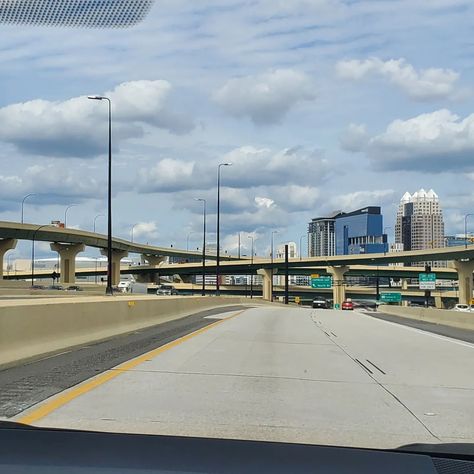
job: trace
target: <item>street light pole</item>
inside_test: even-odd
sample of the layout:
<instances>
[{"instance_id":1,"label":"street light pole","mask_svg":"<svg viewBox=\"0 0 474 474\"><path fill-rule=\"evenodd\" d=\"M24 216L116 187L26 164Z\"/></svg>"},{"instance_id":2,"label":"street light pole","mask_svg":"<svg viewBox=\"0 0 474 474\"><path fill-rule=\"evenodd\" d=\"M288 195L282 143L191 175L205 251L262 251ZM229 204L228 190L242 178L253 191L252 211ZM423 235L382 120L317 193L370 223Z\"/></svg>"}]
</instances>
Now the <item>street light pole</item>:
<instances>
[{"instance_id":1,"label":"street light pole","mask_svg":"<svg viewBox=\"0 0 474 474\"><path fill-rule=\"evenodd\" d=\"M274 282L273 284L274 276L274 270L273 266L274 258L274 234L278 233L278 231L274 229L271 233L271 300L273 303L273 298Z\"/></svg>"},{"instance_id":2,"label":"street light pole","mask_svg":"<svg viewBox=\"0 0 474 474\"><path fill-rule=\"evenodd\" d=\"M206 273L205 265L206 253L206 211L207 203L206 199L200 198L195 198L196 201L203 203L203 234L202 257L202 296L205 296L206 292L206 285L205 281Z\"/></svg>"},{"instance_id":3,"label":"street light pole","mask_svg":"<svg viewBox=\"0 0 474 474\"><path fill-rule=\"evenodd\" d=\"M107 253L108 262L107 269L107 280L106 295L113 295L112 282L112 274L113 270L112 261L112 118L111 101L108 97L100 96L88 96L88 99L95 100L106 100L108 103L108 215L107 213L108 221L108 230Z\"/></svg>"},{"instance_id":4,"label":"street light pole","mask_svg":"<svg viewBox=\"0 0 474 474\"><path fill-rule=\"evenodd\" d=\"M23 197L21 207L21 222L23 225L24 221L24 204L26 199L31 196L35 196L38 194L34 193L30 193Z\"/></svg>"},{"instance_id":5,"label":"street light pole","mask_svg":"<svg viewBox=\"0 0 474 474\"><path fill-rule=\"evenodd\" d=\"M216 296L219 296L220 292L220 284L219 280L220 274L220 186L221 166L232 166L232 163L219 163L218 166L217 191L217 243L216 266Z\"/></svg>"},{"instance_id":6,"label":"street light pole","mask_svg":"<svg viewBox=\"0 0 474 474\"><path fill-rule=\"evenodd\" d=\"M253 271L254 248L254 237L252 236L248 236L249 239L251 239L251 273L250 278L251 276L250 285L250 298L253 299L253 282L254 278Z\"/></svg>"},{"instance_id":7,"label":"street light pole","mask_svg":"<svg viewBox=\"0 0 474 474\"><path fill-rule=\"evenodd\" d=\"M137 223L133 225L131 229L131 241L133 244L134 240L134 228L139 224Z\"/></svg>"},{"instance_id":8,"label":"street light pole","mask_svg":"<svg viewBox=\"0 0 474 474\"><path fill-rule=\"evenodd\" d=\"M72 205L67 206L65 210L64 217L64 226L67 227L67 214L70 208L78 206L76 204L72 204Z\"/></svg>"},{"instance_id":9,"label":"street light pole","mask_svg":"<svg viewBox=\"0 0 474 474\"><path fill-rule=\"evenodd\" d=\"M99 214L94 217L93 226L93 232L96 233L96 220L100 217L105 217L105 215L103 214Z\"/></svg>"},{"instance_id":10,"label":"street light pole","mask_svg":"<svg viewBox=\"0 0 474 474\"><path fill-rule=\"evenodd\" d=\"M190 237L194 232L192 231L187 234L186 243L186 250L189 251L189 243Z\"/></svg>"},{"instance_id":11,"label":"street light pole","mask_svg":"<svg viewBox=\"0 0 474 474\"><path fill-rule=\"evenodd\" d=\"M465 215L464 222L464 229L465 231L464 236L465 244L465 248L467 248L467 221L468 217L472 216L474 215L473 213L469 213Z\"/></svg>"},{"instance_id":12,"label":"street light pole","mask_svg":"<svg viewBox=\"0 0 474 474\"><path fill-rule=\"evenodd\" d=\"M37 227L33 233L32 241L32 245L31 266L31 286L34 286L34 274L35 268L34 264L35 254L35 240L37 232L42 228L50 226L50 224L46 224L38 227Z\"/></svg>"},{"instance_id":13,"label":"street light pole","mask_svg":"<svg viewBox=\"0 0 474 474\"><path fill-rule=\"evenodd\" d=\"M306 235L302 235L301 237L300 235L300 260L302 260L303 249L302 246L302 239L306 237Z\"/></svg>"}]
</instances>

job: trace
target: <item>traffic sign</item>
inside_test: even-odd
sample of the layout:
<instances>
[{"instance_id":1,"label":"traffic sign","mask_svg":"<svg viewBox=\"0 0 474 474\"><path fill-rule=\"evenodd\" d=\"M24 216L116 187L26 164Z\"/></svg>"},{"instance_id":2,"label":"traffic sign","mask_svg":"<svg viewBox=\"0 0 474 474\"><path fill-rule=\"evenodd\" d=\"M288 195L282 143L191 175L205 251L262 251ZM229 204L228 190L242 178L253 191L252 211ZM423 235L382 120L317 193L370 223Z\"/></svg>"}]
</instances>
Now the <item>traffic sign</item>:
<instances>
[{"instance_id":1,"label":"traffic sign","mask_svg":"<svg viewBox=\"0 0 474 474\"><path fill-rule=\"evenodd\" d=\"M434 290L436 287L436 274L434 273L420 273L419 276L419 289L422 290Z\"/></svg>"},{"instance_id":2,"label":"traffic sign","mask_svg":"<svg viewBox=\"0 0 474 474\"><path fill-rule=\"evenodd\" d=\"M312 288L323 289L328 289L332 288L332 277L330 276L324 276L322 277L316 278L312 278L311 281L311 286Z\"/></svg>"},{"instance_id":3,"label":"traffic sign","mask_svg":"<svg viewBox=\"0 0 474 474\"><path fill-rule=\"evenodd\" d=\"M316 279L320 277L320 275L318 274L311 274L311 278L314 279Z\"/></svg>"},{"instance_id":4,"label":"traffic sign","mask_svg":"<svg viewBox=\"0 0 474 474\"><path fill-rule=\"evenodd\" d=\"M399 303L402 301L402 297L401 293L381 293L380 296L380 301L388 303Z\"/></svg>"}]
</instances>

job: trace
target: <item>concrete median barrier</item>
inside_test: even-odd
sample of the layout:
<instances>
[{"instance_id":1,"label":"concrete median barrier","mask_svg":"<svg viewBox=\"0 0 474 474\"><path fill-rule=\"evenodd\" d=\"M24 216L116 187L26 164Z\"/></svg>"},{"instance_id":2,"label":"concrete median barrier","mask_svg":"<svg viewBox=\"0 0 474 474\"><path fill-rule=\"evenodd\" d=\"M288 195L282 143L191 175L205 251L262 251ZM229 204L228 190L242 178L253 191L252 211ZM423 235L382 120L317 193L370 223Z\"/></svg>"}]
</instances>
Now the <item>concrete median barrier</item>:
<instances>
[{"instance_id":1,"label":"concrete median barrier","mask_svg":"<svg viewBox=\"0 0 474 474\"><path fill-rule=\"evenodd\" d=\"M23 362L43 357L75 347L102 340L183 317L203 310L237 304L259 304L256 300L237 297L160 297L143 295L134 297L119 296L115 297L79 297L72 299L52 299L9 301L0 301L0 367L4 368Z\"/></svg>"},{"instance_id":2,"label":"concrete median barrier","mask_svg":"<svg viewBox=\"0 0 474 474\"><path fill-rule=\"evenodd\" d=\"M454 327L464 329L474 330L474 312L460 312L452 310L443 310L431 308L415 307L407 307L391 305L382 305L378 308L380 312L411 319Z\"/></svg>"}]
</instances>

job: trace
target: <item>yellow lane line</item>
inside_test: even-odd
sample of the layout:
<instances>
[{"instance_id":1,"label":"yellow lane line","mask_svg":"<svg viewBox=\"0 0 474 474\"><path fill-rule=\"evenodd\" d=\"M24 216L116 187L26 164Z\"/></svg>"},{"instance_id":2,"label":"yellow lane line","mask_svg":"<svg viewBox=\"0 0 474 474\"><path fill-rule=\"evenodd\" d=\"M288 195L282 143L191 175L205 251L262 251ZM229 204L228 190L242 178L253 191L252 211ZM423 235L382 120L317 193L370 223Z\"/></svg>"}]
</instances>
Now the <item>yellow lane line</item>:
<instances>
[{"instance_id":1,"label":"yellow lane line","mask_svg":"<svg viewBox=\"0 0 474 474\"><path fill-rule=\"evenodd\" d=\"M228 318L219 320L193 332L168 343L131 360L121 364L88 381L83 383L68 391L53 398L52 400L48 401L30 413L15 421L25 424L33 424L69 402L82 395L111 380L119 375L132 369L151 358L153 358L164 352L185 342L192 338L237 316L246 310L242 310Z\"/></svg>"}]
</instances>

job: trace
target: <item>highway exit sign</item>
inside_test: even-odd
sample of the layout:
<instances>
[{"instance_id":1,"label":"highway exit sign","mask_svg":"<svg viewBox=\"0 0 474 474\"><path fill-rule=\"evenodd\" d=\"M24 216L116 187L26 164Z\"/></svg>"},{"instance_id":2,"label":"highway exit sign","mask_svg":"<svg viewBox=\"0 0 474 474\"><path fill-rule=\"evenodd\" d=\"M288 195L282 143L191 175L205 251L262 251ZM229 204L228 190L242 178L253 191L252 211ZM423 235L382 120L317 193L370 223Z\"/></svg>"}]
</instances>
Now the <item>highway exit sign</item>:
<instances>
[{"instance_id":1,"label":"highway exit sign","mask_svg":"<svg viewBox=\"0 0 474 474\"><path fill-rule=\"evenodd\" d=\"M388 303L399 303L402 301L402 297L401 293L381 293L380 296L380 301Z\"/></svg>"},{"instance_id":2,"label":"highway exit sign","mask_svg":"<svg viewBox=\"0 0 474 474\"><path fill-rule=\"evenodd\" d=\"M312 278L311 281L311 287L317 289L328 289L332 288L332 277L330 276L325 276L317 278Z\"/></svg>"},{"instance_id":3,"label":"highway exit sign","mask_svg":"<svg viewBox=\"0 0 474 474\"><path fill-rule=\"evenodd\" d=\"M434 273L420 273L419 276L419 289L422 290L434 290L436 287L436 274Z\"/></svg>"}]
</instances>

